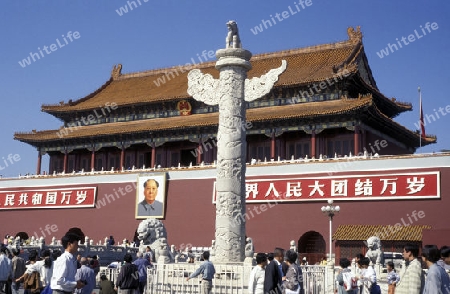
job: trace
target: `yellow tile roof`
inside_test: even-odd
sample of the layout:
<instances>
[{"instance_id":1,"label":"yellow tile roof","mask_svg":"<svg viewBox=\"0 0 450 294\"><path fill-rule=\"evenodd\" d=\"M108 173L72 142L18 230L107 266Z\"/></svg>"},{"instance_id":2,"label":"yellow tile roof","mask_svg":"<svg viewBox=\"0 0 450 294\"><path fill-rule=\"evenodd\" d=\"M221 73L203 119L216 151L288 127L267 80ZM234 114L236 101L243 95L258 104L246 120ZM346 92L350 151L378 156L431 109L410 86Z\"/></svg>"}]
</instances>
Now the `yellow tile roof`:
<instances>
[{"instance_id":1,"label":"yellow tile roof","mask_svg":"<svg viewBox=\"0 0 450 294\"><path fill-rule=\"evenodd\" d=\"M136 105L153 102L160 102L183 98L189 98L187 91L187 75L190 69L177 66L134 73L120 74L121 64L117 69L113 71L111 79L97 90L84 98L54 105L43 105L41 110L54 113L60 112L77 111L96 109L101 105L114 102L119 106ZM349 40L340 42L256 55L251 58L252 68L248 73L249 78L261 76L273 68L280 67L282 59L287 60L288 65L285 72L281 74L275 87L284 87L308 84L333 78L345 68L348 74L358 72L357 57L363 52L362 35L355 36L349 33ZM215 78L219 78L219 73L215 67L215 61L195 65L191 68L201 69L203 73L210 74ZM158 85L154 82L164 78L165 82ZM170 80L166 79L169 75Z\"/></svg>"},{"instance_id":2,"label":"yellow tile roof","mask_svg":"<svg viewBox=\"0 0 450 294\"><path fill-rule=\"evenodd\" d=\"M184 129L192 127L217 126L219 114L218 112L204 114L195 114L187 116L179 116L164 118L147 119L123 122L104 123L100 124L76 127L78 128L68 128L67 133L63 139L82 138L97 136L124 134L175 129ZM354 111L359 111L373 104L371 97L359 99L345 99L317 102L301 103L283 106L277 106L247 109L247 121L251 122L297 118L301 118L332 115L347 113ZM15 139L27 142L35 142L57 140L62 139L58 136L59 130L46 130L44 131L35 131L27 133L15 133Z\"/></svg>"},{"instance_id":3,"label":"yellow tile roof","mask_svg":"<svg viewBox=\"0 0 450 294\"><path fill-rule=\"evenodd\" d=\"M425 229L431 229L431 226L425 225L411 225L407 226L403 225L396 227L393 225L340 225L336 231L333 235L333 240L343 241L341 240L354 241L366 240L370 237L376 235L382 240L397 241L422 241L422 231Z\"/></svg>"}]
</instances>

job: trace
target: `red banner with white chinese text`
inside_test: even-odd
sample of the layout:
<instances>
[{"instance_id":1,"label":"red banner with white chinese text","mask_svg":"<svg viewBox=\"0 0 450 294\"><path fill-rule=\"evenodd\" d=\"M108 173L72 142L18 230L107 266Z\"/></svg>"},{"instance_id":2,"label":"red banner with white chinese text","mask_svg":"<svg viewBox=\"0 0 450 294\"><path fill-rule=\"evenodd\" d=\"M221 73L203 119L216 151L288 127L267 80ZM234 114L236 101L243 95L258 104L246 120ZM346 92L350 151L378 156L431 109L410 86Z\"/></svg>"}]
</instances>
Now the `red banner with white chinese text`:
<instances>
[{"instance_id":1,"label":"red banner with white chinese text","mask_svg":"<svg viewBox=\"0 0 450 294\"><path fill-rule=\"evenodd\" d=\"M330 176L322 177L300 177L269 179L246 179L246 203L269 202L302 201L315 201L331 199L338 200L385 200L418 199L440 198L439 172L423 172L419 173L397 173L387 174L365 175ZM214 184L213 203L216 203L216 190Z\"/></svg>"},{"instance_id":2,"label":"red banner with white chinese text","mask_svg":"<svg viewBox=\"0 0 450 294\"><path fill-rule=\"evenodd\" d=\"M72 187L66 188L34 188L23 190L16 190L0 191L0 210L27 209L67 208L71 208L94 207L95 203L97 187Z\"/></svg>"}]
</instances>

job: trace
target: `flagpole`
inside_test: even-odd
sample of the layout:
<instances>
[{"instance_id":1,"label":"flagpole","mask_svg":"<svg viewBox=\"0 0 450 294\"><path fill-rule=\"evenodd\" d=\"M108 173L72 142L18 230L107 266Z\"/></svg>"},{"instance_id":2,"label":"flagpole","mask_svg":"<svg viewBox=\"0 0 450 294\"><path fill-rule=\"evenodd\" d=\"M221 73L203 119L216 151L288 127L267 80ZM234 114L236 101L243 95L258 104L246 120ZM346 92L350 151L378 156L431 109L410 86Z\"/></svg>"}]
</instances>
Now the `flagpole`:
<instances>
[{"instance_id":1,"label":"flagpole","mask_svg":"<svg viewBox=\"0 0 450 294\"><path fill-rule=\"evenodd\" d=\"M422 126L423 128L422 123L423 125L422 118L422 103L421 90L419 85L418 89L419 97L419 116L420 120L419 118L420 124L420 143L419 148L421 148L422 134L423 136L422 131Z\"/></svg>"}]
</instances>

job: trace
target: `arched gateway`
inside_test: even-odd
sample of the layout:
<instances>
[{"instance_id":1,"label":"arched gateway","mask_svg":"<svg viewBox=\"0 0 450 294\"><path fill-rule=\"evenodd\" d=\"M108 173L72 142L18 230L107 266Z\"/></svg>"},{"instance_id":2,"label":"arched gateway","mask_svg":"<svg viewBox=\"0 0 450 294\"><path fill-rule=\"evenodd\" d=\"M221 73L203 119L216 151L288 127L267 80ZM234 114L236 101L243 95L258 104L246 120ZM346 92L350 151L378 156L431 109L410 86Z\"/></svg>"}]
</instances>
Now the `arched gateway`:
<instances>
[{"instance_id":1,"label":"arched gateway","mask_svg":"<svg viewBox=\"0 0 450 294\"><path fill-rule=\"evenodd\" d=\"M304 257L306 257L309 264L312 265L317 263L321 261L326 254L325 249L326 251L326 244L324 239L322 235L315 231L308 231L302 235L298 241L298 246L299 258L301 259Z\"/></svg>"}]
</instances>

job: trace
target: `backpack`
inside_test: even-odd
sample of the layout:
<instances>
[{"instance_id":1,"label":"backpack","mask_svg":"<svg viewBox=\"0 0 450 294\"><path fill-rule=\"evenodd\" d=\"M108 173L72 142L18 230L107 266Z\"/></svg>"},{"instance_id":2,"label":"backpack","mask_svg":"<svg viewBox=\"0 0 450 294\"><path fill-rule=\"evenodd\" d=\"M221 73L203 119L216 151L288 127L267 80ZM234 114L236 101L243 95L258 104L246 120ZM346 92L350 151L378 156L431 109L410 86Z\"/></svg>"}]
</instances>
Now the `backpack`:
<instances>
[{"instance_id":1,"label":"backpack","mask_svg":"<svg viewBox=\"0 0 450 294\"><path fill-rule=\"evenodd\" d=\"M42 287L41 284L40 277L40 273L37 271L35 271L30 274L25 274L23 287L24 287L25 290L30 290L31 293L39 293Z\"/></svg>"},{"instance_id":2,"label":"backpack","mask_svg":"<svg viewBox=\"0 0 450 294\"><path fill-rule=\"evenodd\" d=\"M350 272L343 272L342 275L343 275L344 285L343 285L346 291L353 290L358 288L357 283L357 281L354 275Z\"/></svg>"}]
</instances>

